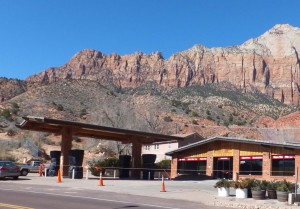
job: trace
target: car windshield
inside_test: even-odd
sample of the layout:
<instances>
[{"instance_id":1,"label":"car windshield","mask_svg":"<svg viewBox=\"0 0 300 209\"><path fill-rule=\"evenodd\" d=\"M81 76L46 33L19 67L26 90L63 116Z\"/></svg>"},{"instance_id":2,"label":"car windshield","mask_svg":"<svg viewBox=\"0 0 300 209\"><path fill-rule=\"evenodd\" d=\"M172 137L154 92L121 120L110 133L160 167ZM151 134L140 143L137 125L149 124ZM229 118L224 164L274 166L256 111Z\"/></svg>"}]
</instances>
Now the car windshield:
<instances>
[{"instance_id":1,"label":"car windshield","mask_svg":"<svg viewBox=\"0 0 300 209\"><path fill-rule=\"evenodd\" d=\"M3 161L5 162L0 162L0 167L6 166L10 164L11 163L7 162Z\"/></svg>"}]
</instances>

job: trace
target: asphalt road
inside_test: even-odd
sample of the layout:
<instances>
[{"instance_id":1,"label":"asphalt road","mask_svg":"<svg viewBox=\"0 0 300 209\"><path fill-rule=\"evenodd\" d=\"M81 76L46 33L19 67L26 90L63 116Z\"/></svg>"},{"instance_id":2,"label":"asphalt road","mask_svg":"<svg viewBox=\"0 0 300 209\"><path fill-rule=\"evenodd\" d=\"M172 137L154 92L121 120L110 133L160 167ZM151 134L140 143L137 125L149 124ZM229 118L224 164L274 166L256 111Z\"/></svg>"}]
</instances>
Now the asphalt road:
<instances>
[{"instance_id":1,"label":"asphalt road","mask_svg":"<svg viewBox=\"0 0 300 209\"><path fill-rule=\"evenodd\" d=\"M62 187L59 188L55 187L47 187L36 185L34 185L0 184L0 208L29 209L95 209L120 209L133 208L154 209L152 208L161 209L218 209L215 207L210 207L202 204L187 201L166 199L131 195L108 192L80 189L73 189Z\"/></svg>"}]
</instances>

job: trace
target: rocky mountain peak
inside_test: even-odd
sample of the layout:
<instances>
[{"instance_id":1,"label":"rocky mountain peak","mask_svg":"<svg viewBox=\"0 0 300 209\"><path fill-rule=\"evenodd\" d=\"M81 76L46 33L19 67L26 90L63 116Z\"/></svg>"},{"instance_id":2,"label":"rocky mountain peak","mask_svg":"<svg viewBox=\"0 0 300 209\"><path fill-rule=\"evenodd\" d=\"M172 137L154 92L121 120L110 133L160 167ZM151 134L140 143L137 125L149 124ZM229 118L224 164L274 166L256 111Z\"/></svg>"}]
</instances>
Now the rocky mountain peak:
<instances>
[{"instance_id":1,"label":"rocky mountain peak","mask_svg":"<svg viewBox=\"0 0 300 209\"><path fill-rule=\"evenodd\" d=\"M288 24L278 24L257 38L251 39L240 46L243 49L252 51L261 55L266 55L276 57L284 57L296 54L295 53L295 49L300 49L300 28L292 26Z\"/></svg>"},{"instance_id":2,"label":"rocky mountain peak","mask_svg":"<svg viewBox=\"0 0 300 209\"><path fill-rule=\"evenodd\" d=\"M74 60L78 60L93 59L101 59L105 57L106 56L102 53L96 50L89 49L85 49L77 53L72 57L70 61Z\"/></svg>"}]
</instances>

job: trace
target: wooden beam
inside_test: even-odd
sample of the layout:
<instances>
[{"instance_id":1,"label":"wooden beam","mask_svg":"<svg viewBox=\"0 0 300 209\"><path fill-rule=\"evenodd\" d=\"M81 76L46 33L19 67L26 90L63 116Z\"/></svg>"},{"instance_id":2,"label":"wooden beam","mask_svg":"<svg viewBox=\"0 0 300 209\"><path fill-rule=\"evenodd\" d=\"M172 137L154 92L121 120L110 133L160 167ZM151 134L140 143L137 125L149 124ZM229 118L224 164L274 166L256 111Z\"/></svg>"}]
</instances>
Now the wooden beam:
<instances>
[{"instance_id":1,"label":"wooden beam","mask_svg":"<svg viewBox=\"0 0 300 209\"><path fill-rule=\"evenodd\" d=\"M61 168L62 174L64 176L68 176L69 166L69 152L72 146L72 129L68 127L63 127L62 131L61 135L62 134L61 152L62 159L61 162L61 166L62 164L63 168Z\"/></svg>"}]
</instances>

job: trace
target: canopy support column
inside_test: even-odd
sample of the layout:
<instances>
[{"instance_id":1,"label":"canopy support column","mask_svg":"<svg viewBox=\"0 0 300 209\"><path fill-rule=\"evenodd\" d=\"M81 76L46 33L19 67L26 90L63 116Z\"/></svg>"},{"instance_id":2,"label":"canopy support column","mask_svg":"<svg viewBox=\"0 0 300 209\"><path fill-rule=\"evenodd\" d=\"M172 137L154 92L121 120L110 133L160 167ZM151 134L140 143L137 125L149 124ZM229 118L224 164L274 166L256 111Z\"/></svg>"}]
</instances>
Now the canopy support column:
<instances>
[{"instance_id":1,"label":"canopy support column","mask_svg":"<svg viewBox=\"0 0 300 209\"><path fill-rule=\"evenodd\" d=\"M69 152L72 146L72 129L68 127L63 127L62 132L61 152L61 166L63 166L61 170L62 172L62 176L68 176L69 164Z\"/></svg>"},{"instance_id":2,"label":"canopy support column","mask_svg":"<svg viewBox=\"0 0 300 209\"><path fill-rule=\"evenodd\" d=\"M133 178L140 179L141 157L141 151L142 145L139 141L135 140L132 144L132 167L133 169L131 173L131 177Z\"/></svg>"}]
</instances>

